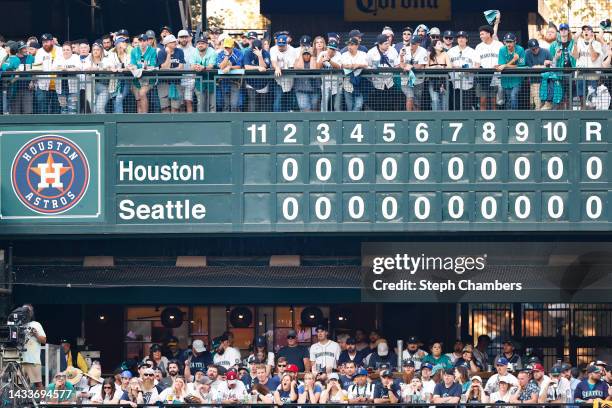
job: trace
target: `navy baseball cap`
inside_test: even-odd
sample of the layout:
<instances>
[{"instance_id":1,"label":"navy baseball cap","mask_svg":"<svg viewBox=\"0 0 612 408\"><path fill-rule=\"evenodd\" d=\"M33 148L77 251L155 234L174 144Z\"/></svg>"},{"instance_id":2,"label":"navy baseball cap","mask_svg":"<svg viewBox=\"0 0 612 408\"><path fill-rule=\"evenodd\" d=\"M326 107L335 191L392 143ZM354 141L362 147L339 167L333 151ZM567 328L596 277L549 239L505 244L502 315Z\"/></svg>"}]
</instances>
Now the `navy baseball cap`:
<instances>
[{"instance_id":1,"label":"navy baseball cap","mask_svg":"<svg viewBox=\"0 0 612 408\"><path fill-rule=\"evenodd\" d=\"M462 30L456 33L456 35L457 39L459 37L469 38L468 33Z\"/></svg>"},{"instance_id":2,"label":"navy baseball cap","mask_svg":"<svg viewBox=\"0 0 612 408\"><path fill-rule=\"evenodd\" d=\"M257 39L258 37L258 33L254 31L249 31L246 35L248 39Z\"/></svg>"},{"instance_id":3,"label":"navy baseball cap","mask_svg":"<svg viewBox=\"0 0 612 408\"><path fill-rule=\"evenodd\" d=\"M120 29L117 33L117 35L126 36L124 37L129 37L129 33L127 29L123 28L124 29Z\"/></svg>"},{"instance_id":4,"label":"navy baseball cap","mask_svg":"<svg viewBox=\"0 0 612 408\"><path fill-rule=\"evenodd\" d=\"M496 365L499 366L506 366L510 363L509 362L505 357L501 357L496 360Z\"/></svg>"},{"instance_id":5,"label":"navy baseball cap","mask_svg":"<svg viewBox=\"0 0 612 408\"><path fill-rule=\"evenodd\" d=\"M263 48L263 44L261 40L257 39L255 39L252 44L253 49L261 49Z\"/></svg>"},{"instance_id":6,"label":"navy baseball cap","mask_svg":"<svg viewBox=\"0 0 612 408\"><path fill-rule=\"evenodd\" d=\"M261 336L256 338L255 345L257 347L264 347L267 345L267 341L266 341L265 337Z\"/></svg>"},{"instance_id":7,"label":"navy baseball cap","mask_svg":"<svg viewBox=\"0 0 612 408\"><path fill-rule=\"evenodd\" d=\"M306 45L310 45L312 44L312 40L310 36L306 35L303 35L300 39L300 45L304 46Z\"/></svg>"},{"instance_id":8,"label":"navy baseball cap","mask_svg":"<svg viewBox=\"0 0 612 408\"><path fill-rule=\"evenodd\" d=\"M413 35L410 41L410 42L412 45L417 44L421 44L421 37L417 35Z\"/></svg>"},{"instance_id":9,"label":"navy baseball cap","mask_svg":"<svg viewBox=\"0 0 612 408\"><path fill-rule=\"evenodd\" d=\"M560 375L563 370L562 369L561 365L554 365L551 367L550 374L551 375Z\"/></svg>"},{"instance_id":10,"label":"navy baseball cap","mask_svg":"<svg viewBox=\"0 0 612 408\"><path fill-rule=\"evenodd\" d=\"M393 373L389 370L385 370L380 373L380 377L385 377L390 378L388 377L393 377Z\"/></svg>"},{"instance_id":11,"label":"navy baseball cap","mask_svg":"<svg viewBox=\"0 0 612 408\"><path fill-rule=\"evenodd\" d=\"M338 43L336 39L335 38L331 38L333 39L330 39L327 45L328 48L336 50L338 49Z\"/></svg>"},{"instance_id":12,"label":"navy baseball cap","mask_svg":"<svg viewBox=\"0 0 612 408\"><path fill-rule=\"evenodd\" d=\"M147 35L143 34L141 34L141 36L140 34L138 38L139 40L140 41L148 41L149 37Z\"/></svg>"},{"instance_id":13,"label":"navy baseball cap","mask_svg":"<svg viewBox=\"0 0 612 408\"><path fill-rule=\"evenodd\" d=\"M147 30L145 34L149 39L155 39L156 37L156 35L154 31L152 30Z\"/></svg>"},{"instance_id":14,"label":"navy baseball cap","mask_svg":"<svg viewBox=\"0 0 612 408\"><path fill-rule=\"evenodd\" d=\"M359 45L359 40L355 37L350 37L346 44L349 45Z\"/></svg>"},{"instance_id":15,"label":"navy baseball cap","mask_svg":"<svg viewBox=\"0 0 612 408\"><path fill-rule=\"evenodd\" d=\"M450 30L447 30L443 32L443 37L452 38L454 38L455 37L454 32Z\"/></svg>"},{"instance_id":16,"label":"navy baseball cap","mask_svg":"<svg viewBox=\"0 0 612 408\"><path fill-rule=\"evenodd\" d=\"M530 39L527 44L528 48L534 49L535 48L539 48L539 43L537 39Z\"/></svg>"},{"instance_id":17,"label":"navy baseball cap","mask_svg":"<svg viewBox=\"0 0 612 408\"><path fill-rule=\"evenodd\" d=\"M568 24L567 23L563 23L559 25L559 30L565 29L569 30L570 28Z\"/></svg>"},{"instance_id":18,"label":"navy baseball cap","mask_svg":"<svg viewBox=\"0 0 612 408\"><path fill-rule=\"evenodd\" d=\"M512 33L506 33L503 38L503 42L516 42L516 36Z\"/></svg>"},{"instance_id":19,"label":"navy baseball cap","mask_svg":"<svg viewBox=\"0 0 612 408\"><path fill-rule=\"evenodd\" d=\"M41 42L52 40L53 40L53 38L52 34L48 33L46 33L41 35Z\"/></svg>"},{"instance_id":20,"label":"navy baseball cap","mask_svg":"<svg viewBox=\"0 0 612 408\"><path fill-rule=\"evenodd\" d=\"M363 33L358 30L359 29L354 29L349 32L349 37L352 38L356 37L360 38L363 37Z\"/></svg>"},{"instance_id":21,"label":"navy baseball cap","mask_svg":"<svg viewBox=\"0 0 612 408\"><path fill-rule=\"evenodd\" d=\"M287 41L288 39L286 35L279 35L276 39L276 44L280 46L285 46L287 45Z\"/></svg>"},{"instance_id":22,"label":"navy baseball cap","mask_svg":"<svg viewBox=\"0 0 612 408\"><path fill-rule=\"evenodd\" d=\"M387 35L383 34L379 34L376 38L376 42L375 43L379 45L384 43L387 42L389 37Z\"/></svg>"},{"instance_id":23,"label":"navy baseball cap","mask_svg":"<svg viewBox=\"0 0 612 408\"><path fill-rule=\"evenodd\" d=\"M353 337L351 337L347 339L346 342L347 345L351 344L352 345L356 344L356 339Z\"/></svg>"},{"instance_id":24,"label":"navy baseball cap","mask_svg":"<svg viewBox=\"0 0 612 408\"><path fill-rule=\"evenodd\" d=\"M418 344L419 342L418 338L415 336L410 336L407 340L407 344Z\"/></svg>"}]
</instances>

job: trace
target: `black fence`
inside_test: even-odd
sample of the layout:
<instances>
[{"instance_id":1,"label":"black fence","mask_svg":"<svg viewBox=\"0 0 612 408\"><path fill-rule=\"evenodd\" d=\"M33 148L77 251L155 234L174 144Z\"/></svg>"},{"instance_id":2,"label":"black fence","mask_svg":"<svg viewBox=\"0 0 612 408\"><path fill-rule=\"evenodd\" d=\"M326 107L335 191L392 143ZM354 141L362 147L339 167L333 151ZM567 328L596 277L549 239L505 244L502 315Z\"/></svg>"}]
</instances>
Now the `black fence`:
<instances>
[{"instance_id":1,"label":"black fence","mask_svg":"<svg viewBox=\"0 0 612 408\"><path fill-rule=\"evenodd\" d=\"M140 73L99 71L44 72L28 70L2 73L0 77L0 111L4 114L69 114L210 112L409 111L430 110L434 111L511 110L609 110L611 105L612 69L541 69L522 68L499 71L488 69L424 69L409 71L398 69L363 70L357 75L338 70L284 70L280 77L269 71L263 72L239 70L220 75L217 71L171 71L155 70Z\"/></svg>"}]
</instances>

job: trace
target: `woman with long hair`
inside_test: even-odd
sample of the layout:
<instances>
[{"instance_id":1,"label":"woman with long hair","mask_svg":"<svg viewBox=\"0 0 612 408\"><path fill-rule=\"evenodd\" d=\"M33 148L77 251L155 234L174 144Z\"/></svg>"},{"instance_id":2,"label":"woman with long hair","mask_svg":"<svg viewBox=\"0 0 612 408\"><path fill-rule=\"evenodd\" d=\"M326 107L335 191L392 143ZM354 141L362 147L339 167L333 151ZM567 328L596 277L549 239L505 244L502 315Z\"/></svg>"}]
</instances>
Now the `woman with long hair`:
<instances>
[{"instance_id":1,"label":"woman with long hair","mask_svg":"<svg viewBox=\"0 0 612 408\"><path fill-rule=\"evenodd\" d=\"M330 403L347 403L348 400L346 391L343 390L339 380L339 377L337 373L331 373L328 378L327 384L322 392L320 396L319 402L323 404Z\"/></svg>"},{"instance_id":2,"label":"woman with long hair","mask_svg":"<svg viewBox=\"0 0 612 408\"><path fill-rule=\"evenodd\" d=\"M163 376L167 376L167 368L169 361L166 356L162 356L162 351L161 346L157 344L153 344L150 348L148 357L145 357L144 362L146 360L152 362L153 365L152 368L155 369L159 368Z\"/></svg>"},{"instance_id":3,"label":"woman with long hair","mask_svg":"<svg viewBox=\"0 0 612 408\"><path fill-rule=\"evenodd\" d=\"M315 404L319 401L321 394L321 386L315 383L315 379L313 373L309 372L304 374L304 384L298 387L298 403L306 403Z\"/></svg>"},{"instance_id":4,"label":"woman with long hair","mask_svg":"<svg viewBox=\"0 0 612 408\"><path fill-rule=\"evenodd\" d=\"M499 390L491 394L489 398L489 402L497 404L508 403L511 397L510 386L511 388L510 381L504 376L498 377Z\"/></svg>"},{"instance_id":5,"label":"woman with long hair","mask_svg":"<svg viewBox=\"0 0 612 408\"><path fill-rule=\"evenodd\" d=\"M128 72L130 61L130 55L128 55L127 50L128 44L124 38L121 37L115 41L115 48L108 53L109 63L113 72L123 73L124 72ZM115 77L110 81L109 90L111 98L114 100L114 113L124 113L123 106L123 100L128 94L130 86L128 80L119 75Z\"/></svg>"},{"instance_id":6,"label":"woman with long hair","mask_svg":"<svg viewBox=\"0 0 612 408\"><path fill-rule=\"evenodd\" d=\"M259 384L255 384L252 386L251 393L252 397L255 403L272 404L274 401L274 397L270 390L265 385Z\"/></svg>"},{"instance_id":7,"label":"woman with long hair","mask_svg":"<svg viewBox=\"0 0 612 408\"><path fill-rule=\"evenodd\" d=\"M462 393L466 393L470 385L469 380L469 376L468 369L464 366L461 365L456 367L455 368L454 372L455 376L455 381L462 386Z\"/></svg>"},{"instance_id":8,"label":"woman with long hair","mask_svg":"<svg viewBox=\"0 0 612 408\"><path fill-rule=\"evenodd\" d=\"M314 38L313 43L313 47L312 56L317 68L321 68L323 64L319 61L319 57L322 53L326 51L327 47L325 39L321 36L318 36Z\"/></svg>"},{"instance_id":9,"label":"woman with long hair","mask_svg":"<svg viewBox=\"0 0 612 408\"><path fill-rule=\"evenodd\" d=\"M484 403L488 402L488 398L484 390L482 378L476 375L471 377L471 381L466 394L466 401L476 403Z\"/></svg>"},{"instance_id":10,"label":"woman with long hair","mask_svg":"<svg viewBox=\"0 0 612 408\"><path fill-rule=\"evenodd\" d=\"M185 402L185 398L188 394L184 379L182 376L176 376L172 385L172 386L165 389L160 393L159 399L162 403L167 404L181 403Z\"/></svg>"},{"instance_id":11,"label":"woman with long hair","mask_svg":"<svg viewBox=\"0 0 612 408\"><path fill-rule=\"evenodd\" d=\"M293 403L297 402L298 398L296 387L297 383L293 380L291 374L284 374L281 379L281 383L278 389L274 393L274 403L278 405L282 405L288 403Z\"/></svg>"},{"instance_id":12,"label":"woman with long hair","mask_svg":"<svg viewBox=\"0 0 612 408\"><path fill-rule=\"evenodd\" d=\"M133 377L129 382L127 390L123 394L120 399L120 404L125 405L129 405L133 408L135 408L140 404L144 403L143 395L140 378Z\"/></svg>"},{"instance_id":13,"label":"woman with long hair","mask_svg":"<svg viewBox=\"0 0 612 408\"><path fill-rule=\"evenodd\" d=\"M406 403L421 403L426 402L425 393L423 388L423 384L420 378L414 376L409 383L400 383L401 395L401 402Z\"/></svg>"},{"instance_id":14,"label":"woman with long hair","mask_svg":"<svg viewBox=\"0 0 612 408\"><path fill-rule=\"evenodd\" d=\"M92 398L92 402L98 404L107 404L114 405L119 404L120 398L121 400L122 391L115 386L115 382L113 378L106 378L103 383L101 393L96 395Z\"/></svg>"},{"instance_id":15,"label":"woman with long hair","mask_svg":"<svg viewBox=\"0 0 612 408\"><path fill-rule=\"evenodd\" d=\"M94 113L99 114L104 114L109 97L109 78L92 76L94 83L94 93L95 97L94 108ZM98 43L94 43L92 47L91 60L89 69L93 71L106 71L110 69L110 65L108 59L104 55L102 44Z\"/></svg>"},{"instance_id":16,"label":"woman with long hair","mask_svg":"<svg viewBox=\"0 0 612 408\"><path fill-rule=\"evenodd\" d=\"M448 108L448 90L447 75L437 75L429 78L428 85L431 102L431 109L434 111L442 110L447 112ZM425 69L438 69L451 68L452 66L449 58L447 54L444 50L444 43L439 40L433 41L428 49L429 54L428 63ZM433 72L429 75L435 75Z\"/></svg>"},{"instance_id":17,"label":"woman with long hair","mask_svg":"<svg viewBox=\"0 0 612 408\"><path fill-rule=\"evenodd\" d=\"M275 365L275 356L273 352L267 350L267 339L263 336L259 336L254 340L253 347L253 351L251 355L247 358L247 361L256 361L254 360L262 361L266 366L266 372L269 377Z\"/></svg>"}]
</instances>

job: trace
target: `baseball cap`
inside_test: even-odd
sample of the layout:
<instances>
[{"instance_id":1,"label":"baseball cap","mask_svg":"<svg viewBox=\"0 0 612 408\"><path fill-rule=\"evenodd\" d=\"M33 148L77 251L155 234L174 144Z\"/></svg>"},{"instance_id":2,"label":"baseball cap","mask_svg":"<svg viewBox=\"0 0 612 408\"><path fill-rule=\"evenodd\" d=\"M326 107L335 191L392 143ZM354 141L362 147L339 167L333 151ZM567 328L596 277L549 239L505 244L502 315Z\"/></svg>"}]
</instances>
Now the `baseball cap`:
<instances>
[{"instance_id":1,"label":"baseball cap","mask_svg":"<svg viewBox=\"0 0 612 408\"><path fill-rule=\"evenodd\" d=\"M435 374L440 371L444 371L445 370L443 365L441 364L436 364L436 365L432 367L432 375L436 375Z\"/></svg>"},{"instance_id":2,"label":"baseball cap","mask_svg":"<svg viewBox=\"0 0 612 408\"><path fill-rule=\"evenodd\" d=\"M514 341L513 343L512 339L508 339L510 338L506 339L503 342L503 344L509 344L513 346L514 346ZM505 39L505 36L504 37Z\"/></svg>"},{"instance_id":3,"label":"baseball cap","mask_svg":"<svg viewBox=\"0 0 612 408\"><path fill-rule=\"evenodd\" d=\"M321 331L319 330L326 331L327 331L327 327L325 325L319 324L318 326L317 324L316 331Z\"/></svg>"},{"instance_id":4,"label":"baseball cap","mask_svg":"<svg viewBox=\"0 0 612 408\"><path fill-rule=\"evenodd\" d=\"M550 375L560 375L563 370L562 369L561 365L557 365L557 364L552 366L550 371Z\"/></svg>"},{"instance_id":5,"label":"baseball cap","mask_svg":"<svg viewBox=\"0 0 612 408\"><path fill-rule=\"evenodd\" d=\"M347 346L349 344L353 345L356 344L356 339L353 337L349 337L346 341Z\"/></svg>"},{"instance_id":6,"label":"baseball cap","mask_svg":"<svg viewBox=\"0 0 612 408\"><path fill-rule=\"evenodd\" d=\"M445 32L444 30L443 37L449 37L453 38L455 37L454 32L450 30L446 30Z\"/></svg>"},{"instance_id":7,"label":"baseball cap","mask_svg":"<svg viewBox=\"0 0 612 408\"><path fill-rule=\"evenodd\" d=\"M506 33L503 38L503 42L515 42L516 40L516 36L512 33Z\"/></svg>"},{"instance_id":8,"label":"baseball cap","mask_svg":"<svg viewBox=\"0 0 612 408\"><path fill-rule=\"evenodd\" d=\"M534 49L535 48L539 48L539 43L537 39L530 39L527 44L528 48Z\"/></svg>"},{"instance_id":9,"label":"baseball cap","mask_svg":"<svg viewBox=\"0 0 612 408\"><path fill-rule=\"evenodd\" d=\"M121 375L122 378L132 378L133 376L131 372L127 370L123 371L122 371L120 375Z\"/></svg>"},{"instance_id":10,"label":"baseball cap","mask_svg":"<svg viewBox=\"0 0 612 408\"><path fill-rule=\"evenodd\" d=\"M123 37L119 37L115 40L114 45L116 46L121 43L126 43L127 41L127 39Z\"/></svg>"},{"instance_id":11,"label":"baseball cap","mask_svg":"<svg viewBox=\"0 0 612 408\"><path fill-rule=\"evenodd\" d=\"M393 377L393 373L389 370L385 370L380 373L380 377Z\"/></svg>"},{"instance_id":12,"label":"baseball cap","mask_svg":"<svg viewBox=\"0 0 612 408\"><path fill-rule=\"evenodd\" d=\"M498 378L498 382L503 382L507 384L509 384L511 383L509 377L507 376L499 376Z\"/></svg>"},{"instance_id":13,"label":"baseball cap","mask_svg":"<svg viewBox=\"0 0 612 408\"><path fill-rule=\"evenodd\" d=\"M346 44L349 45L358 45L359 43L358 39L354 37L353 37L349 38L349 39Z\"/></svg>"},{"instance_id":14,"label":"baseball cap","mask_svg":"<svg viewBox=\"0 0 612 408\"><path fill-rule=\"evenodd\" d=\"M461 30L457 32L456 35L457 39L459 37L469 38L468 34L466 34L468 33L462 30Z\"/></svg>"},{"instance_id":15,"label":"baseball cap","mask_svg":"<svg viewBox=\"0 0 612 408\"><path fill-rule=\"evenodd\" d=\"M201 384L207 385L212 383L212 381L208 376L204 376L198 380L198 383Z\"/></svg>"},{"instance_id":16,"label":"baseball cap","mask_svg":"<svg viewBox=\"0 0 612 408\"><path fill-rule=\"evenodd\" d=\"M334 32L331 32L327 33L328 42L329 41L333 38L334 38L338 41L340 41L340 35L338 33Z\"/></svg>"},{"instance_id":17,"label":"baseball cap","mask_svg":"<svg viewBox=\"0 0 612 408\"><path fill-rule=\"evenodd\" d=\"M207 35L205 34L201 35L196 41L196 44L202 42L207 43L209 39Z\"/></svg>"},{"instance_id":18,"label":"baseball cap","mask_svg":"<svg viewBox=\"0 0 612 408\"><path fill-rule=\"evenodd\" d=\"M146 36L150 39L155 39L156 37L156 35L154 31L152 30L147 30L145 33Z\"/></svg>"},{"instance_id":19,"label":"baseball cap","mask_svg":"<svg viewBox=\"0 0 612 408\"><path fill-rule=\"evenodd\" d=\"M414 31L412 27L408 26L407 26L402 29L402 33L404 32L408 32L413 33Z\"/></svg>"},{"instance_id":20,"label":"baseball cap","mask_svg":"<svg viewBox=\"0 0 612 408\"><path fill-rule=\"evenodd\" d=\"M402 364L404 368L405 367L415 367L415 364L413 360L404 360Z\"/></svg>"},{"instance_id":21,"label":"baseball cap","mask_svg":"<svg viewBox=\"0 0 612 408\"><path fill-rule=\"evenodd\" d=\"M258 347L266 347L267 343L267 342L265 338L266 337L260 336L256 338L255 342L255 346Z\"/></svg>"},{"instance_id":22,"label":"baseball cap","mask_svg":"<svg viewBox=\"0 0 612 408\"><path fill-rule=\"evenodd\" d=\"M415 336L410 336L407 340L407 344L418 344L419 342L418 338Z\"/></svg>"},{"instance_id":23,"label":"baseball cap","mask_svg":"<svg viewBox=\"0 0 612 408\"><path fill-rule=\"evenodd\" d=\"M503 366L507 366L509 362L505 357L501 357L496 360L496 365L499 366L499 365Z\"/></svg>"},{"instance_id":24,"label":"baseball cap","mask_svg":"<svg viewBox=\"0 0 612 408\"><path fill-rule=\"evenodd\" d=\"M421 366L421 370L426 368L431 370L433 369L433 365L429 363L426 363Z\"/></svg>"},{"instance_id":25,"label":"baseball cap","mask_svg":"<svg viewBox=\"0 0 612 408\"><path fill-rule=\"evenodd\" d=\"M24 41L18 41L17 44L17 50L21 50L21 49L29 47L27 45L27 43L26 45Z\"/></svg>"},{"instance_id":26,"label":"baseball cap","mask_svg":"<svg viewBox=\"0 0 612 408\"><path fill-rule=\"evenodd\" d=\"M286 35L279 35L276 39L276 44L279 46L286 46L287 44L287 39L288 39Z\"/></svg>"},{"instance_id":27,"label":"baseball cap","mask_svg":"<svg viewBox=\"0 0 612 408\"><path fill-rule=\"evenodd\" d=\"M237 379L237 375L236 371L232 370L231 370L227 372L226 377L227 380L235 380Z\"/></svg>"},{"instance_id":28,"label":"baseball cap","mask_svg":"<svg viewBox=\"0 0 612 408\"><path fill-rule=\"evenodd\" d=\"M138 40L141 41L146 41L150 38L147 35L143 34L142 34L138 36Z\"/></svg>"},{"instance_id":29,"label":"baseball cap","mask_svg":"<svg viewBox=\"0 0 612 408\"><path fill-rule=\"evenodd\" d=\"M563 23L559 25L559 30L565 29L569 30L570 27L569 26L567 23Z\"/></svg>"},{"instance_id":30,"label":"baseball cap","mask_svg":"<svg viewBox=\"0 0 612 408\"><path fill-rule=\"evenodd\" d=\"M594 364L594 365L599 366L607 367L607 363L606 362L601 360L597 360Z\"/></svg>"},{"instance_id":31,"label":"baseball cap","mask_svg":"<svg viewBox=\"0 0 612 408\"><path fill-rule=\"evenodd\" d=\"M392 28L388 26L385 26L382 31L381 34L384 34L388 36L394 36L394 34Z\"/></svg>"},{"instance_id":32,"label":"baseball cap","mask_svg":"<svg viewBox=\"0 0 612 408\"><path fill-rule=\"evenodd\" d=\"M202 353L202 352L206 351L206 348L203 341L199 339L197 339L193 341L192 346L194 350L198 353Z\"/></svg>"},{"instance_id":33,"label":"baseball cap","mask_svg":"<svg viewBox=\"0 0 612 408\"><path fill-rule=\"evenodd\" d=\"M352 38L356 37L360 38L363 37L363 33L358 30L359 29L354 29L349 32L349 37Z\"/></svg>"},{"instance_id":34,"label":"baseball cap","mask_svg":"<svg viewBox=\"0 0 612 408\"><path fill-rule=\"evenodd\" d=\"M177 40L175 36L171 34L168 34L163 40L163 45L166 45L173 42L176 42Z\"/></svg>"},{"instance_id":35,"label":"baseball cap","mask_svg":"<svg viewBox=\"0 0 612 408\"><path fill-rule=\"evenodd\" d=\"M540 371L544 372L545 371L544 367L541 363L537 363L533 365L532 370L535 371Z\"/></svg>"},{"instance_id":36,"label":"baseball cap","mask_svg":"<svg viewBox=\"0 0 612 408\"><path fill-rule=\"evenodd\" d=\"M189 37L190 35L188 31L183 29L178 32L178 37Z\"/></svg>"},{"instance_id":37,"label":"baseball cap","mask_svg":"<svg viewBox=\"0 0 612 408\"><path fill-rule=\"evenodd\" d=\"M329 40L328 45L327 43L328 48L336 50L338 49L338 43L336 39L333 38Z\"/></svg>"},{"instance_id":38,"label":"baseball cap","mask_svg":"<svg viewBox=\"0 0 612 408\"><path fill-rule=\"evenodd\" d=\"M123 28L124 29L120 29L116 34L119 36L122 36L129 37L129 31L127 29Z\"/></svg>"},{"instance_id":39,"label":"baseball cap","mask_svg":"<svg viewBox=\"0 0 612 408\"><path fill-rule=\"evenodd\" d=\"M381 364L380 364L378 368L379 370L383 370L390 369L390 368L389 364L385 363Z\"/></svg>"},{"instance_id":40,"label":"baseball cap","mask_svg":"<svg viewBox=\"0 0 612 408\"><path fill-rule=\"evenodd\" d=\"M299 370L296 364L290 364L286 367L286 371L289 372L293 372L297 373Z\"/></svg>"},{"instance_id":41,"label":"baseball cap","mask_svg":"<svg viewBox=\"0 0 612 408\"><path fill-rule=\"evenodd\" d=\"M292 337L297 337L297 333L294 329L290 329L287 333L287 338Z\"/></svg>"},{"instance_id":42,"label":"baseball cap","mask_svg":"<svg viewBox=\"0 0 612 408\"><path fill-rule=\"evenodd\" d=\"M307 35L303 35L300 39L300 45L304 46L305 45L309 45L313 42L312 41L311 37Z\"/></svg>"},{"instance_id":43,"label":"baseball cap","mask_svg":"<svg viewBox=\"0 0 612 408\"><path fill-rule=\"evenodd\" d=\"M421 44L421 37L417 35L413 35L415 36L412 36L410 42L412 45L417 44Z\"/></svg>"},{"instance_id":44,"label":"baseball cap","mask_svg":"<svg viewBox=\"0 0 612 408\"><path fill-rule=\"evenodd\" d=\"M368 375L368 371L365 368L361 367L363 368L359 368L355 373L352 378L354 379L355 378L359 376L366 376Z\"/></svg>"},{"instance_id":45,"label":"baseball cap","mask_svg":"<svg viewBox=\"0 0 612 408\"><path fill-rule=\"evenodd\" d=\"M429 35L440 35L440 29L437 27L432 27L429 32Z\"/></svg>"},{"instance_id":46,"label":"baseball cap","mask_svg":"<svg viewBox=\"0 0 612 408\"><path fill-rule=\"evenodd\" d=\"M150 367L151 365L151 364L149 360L145 360L138 363L137 366L139 368L146 367Z\"/></svg>"},{"instance_id":47,"label":"baseball cap","mask_svg":"<svg viewBox=\"0 0 612 408\"><path fill-rule=\"evenodd\" d=\"M304 47L302 51L302 55L307 54L312 55L312 48L310 47Z\"/></svg>"},{"instance_id":48,"label":"baseball cap","mask_svg":"<svg viewBox=\"0 0 612 408\"><path fill-rule=\"evenodd\" d=\"M160 35L162 31L167 31L171 33L172 33L172 29L168 26L162 26L160 30Z\"/></svg>"},{"instance_id":49,"label":"baseball cap","mask_svg":"<svg viewBox=\"0 0 612 408\"><path fill-rule=\"evenodd\" d=\"M223 47L226 48L233 48L235 44L235 42L233 38L229 37L223 40Z\"/></svg>"},{"instance_id":50,"label":"baseball cap","mask_svg":"<svg viewBox=\"0 0 612 408\"><path fill-rule=\"evenodd\" d=\"M601 373L601 368L598 366L596 365L592 365L587 368L587 372L588 374L597 373Z\"/></svg>"},{"instance_id":51,"label":"baseball cap","mask_svg":"<svg viewBox=\"0 0 612 408\"><path fill-rule=\"evenodd\" d=\"M52 40L53 40L53 38L52 34L48 33L46 33L41 35L41 42Z\"/></svg>"},{"instance_id":52,"label":"baseball cap","mask_svg":"<svg viewBox=\"0 0 612 408\"><path fill-rule=\"evenodd\" d=\"M258 33L254 31L248 31L246 35L248 39L257 39L258 37Z\"/></svg>"},{"instance_id":53,"label":"baseball cap","mask_svg":"<svg viewBox=\"0 0 612 408\"><path fill-rule=\"evenodd\" d=\"M593 31L592 25L588 24L584 24L581 28L583 30L588 29L592 31Z\"/></svg>"},{"instance_id":54,"label":"baseball cap","mask_svg":"<svg viewBox=\"0 0 612 408\"><path fill-rule=\"evenodd\" d=\"M257 39L254 39L256 40L253 40L252 47L254 49L261 49L263 48L263 44L261 40Z\"/></svg>"},{"instance_id":55,"label":"baseball cap","mask_svg":"<svg viewBox=\"0 0 612 408\"><path fill-rule=\"evenodd\" d=\"M463 353L468 352L472 353L473 351L471 347L466 346L466 348L465 346L462 350Z\"/></svg>"},{"instance_id":56,"label":"baseball cap","mask_svg":"<svg viewBox=\"0 0 612 408\"><path fill-rule=\"evenodd\" d=\"M474 381L479 381L481 383L483 382L482 378L480 376L476 375L472 376L471 379L472 383Z\"/></svg>"},{"instance_id":57,"label":"baseball cap","mask_svg":"<svg viewBox=\"0 0 612 408\"><path fill-rule=\"evenodd\" d=\"M384 43L388 41L388 35L384 34L380 34L376 37L376 42L374 43L379 45Z\"/></svg>"},{"instance_id":58,"label":"baseball cap","mask_svg":"<svg viewBox=\"0 0 612 408\"><path fill-rule=\"evenodd\" d=\"M328 377L328 381L333 379L338 380L339 380L339 376L338 373L332 372L334 373L330 373Z\"/></svg>"},{"instance_id":59,"label":"baseball cap","mask_svg":"<svg viewBox=\"0 0 612 408\"><path fill-rule=\"evenodd\" d=\"M157 351L161 351L161 346L158 344L152 344L150 348L150 351L153 352Z\"/></svg>"},{"instance_id":60,"label":"baseball cap","mask_svg":"<svg viewBox=\"0 0 612 408\"><path fill-rule=\"evenodd\" d=\"M387 356L389 351L387 343L382 342L378 344L377 349L377 354L380 356Z\"/></svg>"},{"instance_id":61,"label":"baseball cap","mask_svg":"<svg viewBox=\"0 0 612 408\"><path fill-rule=\"evenodd\" d=\"M41 47L39 43L36 41L31 41L28 45L33 48L38 49Z\"/></svg>"},{"instance_id":62,"label":"baseball cap","mask_svg":"<svg viewBox=\"0 0 612 408\"><path fill-rule=\"evenodd\" d=\"M562 363L561 366L561 370L564 371L571 370L572 367L571 364L566 363Z\"/></svg>"}]
</instances>

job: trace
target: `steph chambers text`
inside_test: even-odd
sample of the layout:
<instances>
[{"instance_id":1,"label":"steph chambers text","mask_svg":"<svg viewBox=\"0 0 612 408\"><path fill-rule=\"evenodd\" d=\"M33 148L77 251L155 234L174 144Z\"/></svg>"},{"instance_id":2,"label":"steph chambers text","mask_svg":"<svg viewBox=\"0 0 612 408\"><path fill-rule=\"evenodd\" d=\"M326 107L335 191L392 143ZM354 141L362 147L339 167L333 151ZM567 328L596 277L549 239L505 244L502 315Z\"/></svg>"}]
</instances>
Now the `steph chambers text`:
<instances>
[{"instance_id":1,"label":"steph chambers text","mask_svg":"<svg viewBox=\"0 0 612 408\"><path fill-rule=\"evenodd\" d=\"M412 281L405 279L392 282L387 282L379 279L372 282L372 288L376 291L431 291L443 293L449 291L521 291L523 288L521 282L501 282L497 280L493 282L474 282L470 280L464 280L454 281L448 280L444 282L434 282L427 280Z\"/></svg>"}]
</instances>

